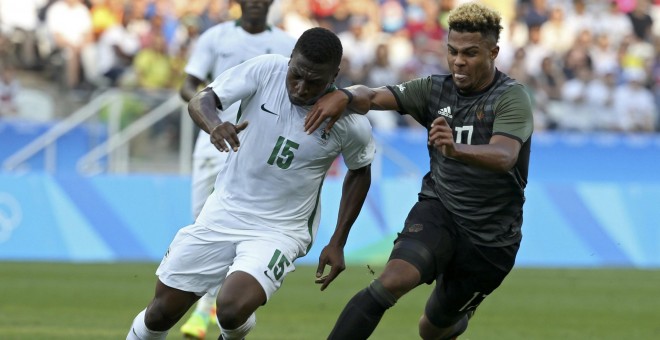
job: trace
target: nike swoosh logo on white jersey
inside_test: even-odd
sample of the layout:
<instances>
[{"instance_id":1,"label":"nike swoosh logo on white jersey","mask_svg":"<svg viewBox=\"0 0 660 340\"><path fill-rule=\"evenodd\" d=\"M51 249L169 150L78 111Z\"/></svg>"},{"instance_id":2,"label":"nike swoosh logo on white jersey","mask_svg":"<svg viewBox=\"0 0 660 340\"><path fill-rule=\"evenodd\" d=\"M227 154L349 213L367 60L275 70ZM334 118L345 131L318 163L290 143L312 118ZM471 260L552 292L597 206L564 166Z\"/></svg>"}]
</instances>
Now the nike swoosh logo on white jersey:
<instances>
[{"instance_id":1,"label":"nike swoosh logo on white jersey","mask_svg":"<svg viewBox=\"0 0 660 340\"><path fill-rule=\"evenodd\" d=\"M265 108L265 103L261 105L261 109L266 112L274 115L278 115L278 114Z\"/></svg>"}]
</instances>

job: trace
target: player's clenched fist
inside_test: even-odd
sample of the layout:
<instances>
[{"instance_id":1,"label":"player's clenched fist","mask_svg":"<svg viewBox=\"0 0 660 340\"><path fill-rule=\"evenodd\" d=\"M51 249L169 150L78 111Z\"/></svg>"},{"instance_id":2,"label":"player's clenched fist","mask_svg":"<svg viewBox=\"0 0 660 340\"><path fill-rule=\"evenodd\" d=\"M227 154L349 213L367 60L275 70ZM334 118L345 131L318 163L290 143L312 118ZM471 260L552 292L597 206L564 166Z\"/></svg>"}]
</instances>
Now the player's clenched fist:
<instances>
[{"instance_id":1,"label":"player's clenched fist","mask_svg":"<svg viewBox=\"0 0 660 340\"><path fill-rule=\"evenodd\" d=\"M444 156L452 157L455 151L455 146L454 142L453 135L451 128L447 122L444 117L437 117L433 122L429 131L429 137L428 144L431 145L442 152Z\"/></svg>"}]
</instances>

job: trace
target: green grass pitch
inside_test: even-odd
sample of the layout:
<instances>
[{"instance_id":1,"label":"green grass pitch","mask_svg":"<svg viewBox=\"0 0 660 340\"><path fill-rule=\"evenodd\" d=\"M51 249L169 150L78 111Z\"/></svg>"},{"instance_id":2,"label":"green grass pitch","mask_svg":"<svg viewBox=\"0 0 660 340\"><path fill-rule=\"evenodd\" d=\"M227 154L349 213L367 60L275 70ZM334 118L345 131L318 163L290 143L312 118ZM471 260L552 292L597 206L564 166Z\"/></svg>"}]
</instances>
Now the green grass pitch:
<instances>
[{"instance_id":1,"label":"green grass pitch","mask_svg":"<svg viewBox=\"0 0 660 340\"><path fill-rule=\"evenodd\" d=\"M471 339L533 339L660 339L660 271L624 269L540 269L516 268L499 288L479 308L462 340ZM133 318L148 302L153 294L156 263L86 264L0 262L0 339L124 339ZM249 336L251 340L322 339L326 337L343 306L354 293L368 284L375 277L366 266L352 265L323 293L314 282L314 267L300 267L286 279L282 289L257 314L257 326ZM417 339L417 322L431 287L423 285L399 301L384 317L371 339ZM178 324L170 333L168 339L181 339ZM219 331L213 326L207 339L216 339ZM382 268L375 268L376 276Z\"/></svg>"}]
</instances>

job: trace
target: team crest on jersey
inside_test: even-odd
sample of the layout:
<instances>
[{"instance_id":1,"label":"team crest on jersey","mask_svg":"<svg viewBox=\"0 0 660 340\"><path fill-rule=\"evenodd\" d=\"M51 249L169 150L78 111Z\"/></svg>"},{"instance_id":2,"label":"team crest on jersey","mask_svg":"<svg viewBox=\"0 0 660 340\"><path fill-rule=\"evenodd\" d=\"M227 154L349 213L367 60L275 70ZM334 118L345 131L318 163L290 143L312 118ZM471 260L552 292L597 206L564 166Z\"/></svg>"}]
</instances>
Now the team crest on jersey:
<instances>
[{"instance_id":1,"label":"team crest on jersey","mask_svg":"<svg viewBox=\"0 0 660 340\"><path fill-rule=\"evenodd\" d=\"M482 120L485 116L484 111L482 110L480 110L476 112L476 117L478 120Z\"/></svg>"},{"instance_id":2,"label":"team crest on jersey","mask_svg":"<svg viewBox=\"0 0 660 340\"><path fill-rule=\"evenodd\" d=\"M317 130L315 134L317 138L317 142L322 145L326 145L327 144L330 137L330 132L325 129L325 127L317 129Z\"/></svg>"}]
</instances>

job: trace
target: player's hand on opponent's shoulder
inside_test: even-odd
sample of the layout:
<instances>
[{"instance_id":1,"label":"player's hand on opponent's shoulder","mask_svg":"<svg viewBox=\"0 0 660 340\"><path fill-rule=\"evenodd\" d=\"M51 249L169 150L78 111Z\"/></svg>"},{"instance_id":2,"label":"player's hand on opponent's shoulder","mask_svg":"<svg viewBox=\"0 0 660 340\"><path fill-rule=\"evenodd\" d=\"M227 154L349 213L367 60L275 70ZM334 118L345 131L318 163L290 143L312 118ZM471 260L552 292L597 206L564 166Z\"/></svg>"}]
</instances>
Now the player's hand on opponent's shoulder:
<instances>
[{"instance_id":1,"label":"player's hand on opponent's shoulder","mask_svg":"<svg viewBox=\"0 0 660 340\"><path fill-rule=\"evenodd\" d=\"M247 120L236 125L228 122L224 122L218 125L211 130L210 137L211 142L219 151L224 152L229 152L231 148L235 152L237 152L240 145L240 142L238 137L238 133L245 129L248 125Z\"/></svg>"},{"instance_id":2,"label":"player's hand on opponent's shoulder","mask_svg":"<svg viewBox=\"0 0 660 340\"><path fill-rule=\"evenodd\" d=\"M317 284L321 284L321 292L346 268L344 258L343 248L327 244L321 252L317 269L315 283ZM330 271L327 275L323 276L327 264L331 267Z\"/></svg>"},{"instance_id":3,"label":"player's hand on opponent's shoulder","mask_svg":"<svg viewBox=\"0 0 660 340\"><path fill-rule=\"evenodd\" d=\"M329 132L335 122L339 119L346 108L349 101L347 95L341 91L335 90L319 98L305 117L305 131L310 134L320 127L323 122L327 119L329 119L327 126L325 128L326 132Z\"/></svg>"}]
</instances>

